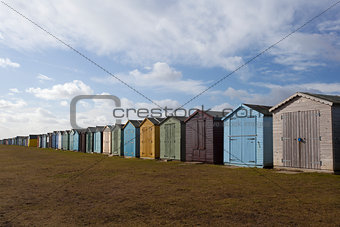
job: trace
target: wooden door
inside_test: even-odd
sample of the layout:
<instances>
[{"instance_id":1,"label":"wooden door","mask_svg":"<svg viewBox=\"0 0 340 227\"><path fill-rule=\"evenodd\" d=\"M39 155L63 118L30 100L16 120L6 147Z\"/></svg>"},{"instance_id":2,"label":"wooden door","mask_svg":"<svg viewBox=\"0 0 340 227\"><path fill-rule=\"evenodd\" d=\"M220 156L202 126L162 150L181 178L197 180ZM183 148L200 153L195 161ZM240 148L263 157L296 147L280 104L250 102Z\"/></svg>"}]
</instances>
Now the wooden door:
<instances>
[{"instance_id":1,"label":"wooden door","mask_svg":"<svg viewBox=\"0 0 340 227\"><path fill-rule=\"evenodd\" d=\"M248 116L244 118L241 118L242 124L242 163L248 165L256 165L256 147L257 133L257 129L256 131L257 126L256 124L257 120L256 116Z\"/></svg>"},{"instance_id":2,"label":"wooden door","mask_svg":"<svg viewBox=\"0 0 340 227\"><path fill-rule=\"evenodd\" d=\"M309 111L304 111L285 113L282 115L283 129L283 135L282 139L283 145L283 166L297 168L301 168L320 169L321 164L320 161L320 119L320 115L319 111L315 110Z\"/></svg>"},{"instance_id":3,"label":"wooden door","mask_svg":"<svg viewBox=\"0 0 340 227\"><path fill-rule=\"evenodd\" d=\"M124 129L124 155L127 156L134 157L135 155L135 130L133 129L128 128Z\"/></svg>"},{"instance_id":4,"label":"wooden door","mask_svg":"<svg viewBox=\"0 0 340 227\"><path fill-rule=\"evenodd\" d=\"M193 155L193 161L204 162L206 161L206 123L205 119L198 119L193 126L194 126L192 136L193 134L193 148L194 146Z\"/></svg>"},{"instance_id":5,"label":"wooden door","mask_svg":"<svg viewBox=\"0 0 340 227\"><path fill-rule=\"evenodd\" d=\"M103 131L103 153L109 154L110 152L110 133L109 131L105 131L104 133Z\"/></svg>"},{"instance_id":6,"label":"wooden door","mask_svg":"<svg viewBox=\"0 0 340 227\"><path fill-rule=\"evenodd\" d=\"M120 132L120 130L114 130L113 133L113 141L112 139L113 152L112 150L113 155L119 155L119 154L120 150L119 152L118 142L119 138L118 137L118 132Z\"/></svg>"},{"instance_id":7,"label":"wooden door","mask_svg":"<svg viewBox=\"0 0 340 227\"><path fill-rule=\"evenodd\" d=\"M140 150L141 152L140 156L142 157L146 157L147 155L147 127L142 127L141 130L140 138L141 142L141 146Z\"/></svg>"},{"instance_id":8,"label":"wooden door","mask_svg":"<svg viewBox=\"0 0 340 227\"><path fill-rule=\"evenodd\" d=\"M168 124L164 125L165 137L164 139L165 143L165 152L164 157L166 158L173 159L177 158L175 156L175 146L176 142L175 131L175 123L170 123L172 124Z\"/></svg>"},{"instance_id":9,"label":"wooden door","mask_svg":"<svg viewBox=\"0 0 340 227\"><path fill-rule=\"evenodd\" d=\"M235 116L233 116L230 120L230 135L229 139L230 143L230 147L229 149L230 153L229 158L230 156L230 163L234 163L237 164L242 163L242 136L241 138L242 132L242 123L241 118L239 118Z\"/></svg>"}]
</instances>

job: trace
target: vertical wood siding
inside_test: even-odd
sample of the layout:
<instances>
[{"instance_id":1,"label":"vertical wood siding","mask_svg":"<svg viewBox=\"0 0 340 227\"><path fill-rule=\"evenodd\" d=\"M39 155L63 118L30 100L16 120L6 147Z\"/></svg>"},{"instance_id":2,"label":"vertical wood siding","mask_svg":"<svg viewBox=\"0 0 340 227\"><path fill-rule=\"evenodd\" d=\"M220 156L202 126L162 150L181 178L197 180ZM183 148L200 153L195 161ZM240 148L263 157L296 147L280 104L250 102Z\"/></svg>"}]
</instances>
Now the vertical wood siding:
<instances>
[{"instance_id":1,"label":"vertical wood siding","mask_svg":"<svg viewBox=\"0 0 340 227\"><path fill-rule=\"evenodd\" d=\"M273 159L275 167L286 166L286 167L303 166L298 168L313 168L325 170L333 170L333 145L332 122L332 110L331 106L303 97L297 97L284 105L273 111ZM304 138L308 139L308 141L298 143L294 140L299 138L299 135ZM313 113L309 111L317 111L315 113L320 116L315 119ZM296 152L299 148L303 153ZM314 163L312 166L312 162L318 162L320 164ZM296 125L300 125L298 130ZM290 159L292 164L288 164ZM282 122L287 120L287 123ZM317 150L317 149L319 149L319 155Z\"/></svg>"},{"instance_id":2,"label":"vertical wood siding","mask_svg":"<svg viewBox=\"0 0 340 227\"><path fill-rule=\"evenodd\" d=\"M223 143L218 137L223 137L223 127L214 128L214 122L213 118L204 113L197 111L186 123L186 161L193 162L215 163L217 164L222 162L223 152ZM215 121L215 123L220 123L223 121ZM214 146L214 137L216 137L215 144Z\"/></svg>"}]
</instances>

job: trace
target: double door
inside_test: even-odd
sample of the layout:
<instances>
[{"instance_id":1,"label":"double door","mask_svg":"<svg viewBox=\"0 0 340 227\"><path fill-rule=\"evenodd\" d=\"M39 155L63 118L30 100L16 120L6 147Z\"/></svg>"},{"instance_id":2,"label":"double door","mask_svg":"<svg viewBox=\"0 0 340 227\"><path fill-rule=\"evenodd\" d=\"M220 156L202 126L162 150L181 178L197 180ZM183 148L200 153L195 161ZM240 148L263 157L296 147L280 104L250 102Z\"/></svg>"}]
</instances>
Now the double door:
<instances>
[{"instance_id":1,"label":"double door","mask_svg":"<svg viewBox=\"0 0 340 227\"><path fill-rule=\"evenodd\" d=\"M320 169L321 165L320 158L320 112L317 110L312 110L310 111L303 111L295 112L283 113L282 117L283 127L283 135L282 139L283 147L283 166L288 167L299 168Z\"/></svg>"},{"instance_id":2,"label":"double door","mask_svg":"<svg viewBox=\"0 0 340 227\"><path fill-rule=\"evenodd\" d=\"M154 158L154 148L155 146L153 138L154 129L152 126L148 126L148 125L142 128L141 137L141 157L152 158Z\"/></svg>"},{"instance_id":3,"label":"double door","mask_svg":"<svg viewBox=\"0 0 340 227\"><path fill-rule=\"evenodd\" d=\"M230 123L231 124L230 131L229 141L230 141L229 155L229 159L230 163L234 164L245 165L256 165L256 154L257 132L257 119L255 115L251 117L243 117L245 118L235 117L231 118Z\"/></svg>"}]
</instances>

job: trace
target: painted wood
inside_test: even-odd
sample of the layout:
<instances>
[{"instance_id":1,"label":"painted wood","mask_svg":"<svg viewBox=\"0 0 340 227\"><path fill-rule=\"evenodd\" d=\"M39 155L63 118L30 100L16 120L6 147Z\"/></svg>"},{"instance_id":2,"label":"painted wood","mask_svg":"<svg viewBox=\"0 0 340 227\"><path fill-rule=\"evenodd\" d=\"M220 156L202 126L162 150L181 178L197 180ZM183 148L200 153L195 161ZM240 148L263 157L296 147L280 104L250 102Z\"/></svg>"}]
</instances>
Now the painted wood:
<instances>
[{"instance_id":1,"label":"painted wood","mask_svg":"<svg viewBox=\"0 0 340 227\"><path fill-rule=\"evenodd\" d=\"M39 136L36 135L29 135L28 140L28 147L37 147L37 143L38 141L37 137Z\"/></svg>"},{"instance_id":2,"label":"painted wood","mask_svg":"<svg viewBox=\"0 0 340 227\"><path fill-rule=\"evenodd\" d=\"M308 168L335 171L334 156L337 152L334 148L333 121L332 116L334 116L331 103L327 101L322 101L312 98L307 95L301 96L297 94L288 99L276 108L272 108L273 116L273 153L274 167L280 167L301 166L298 168ZM303 142L297 143L292 141L302 137L314 142ZM317 113L318 117L312 119L312 113ZM313 165L305 162L319 162L319 164L314 163ZM287 164L291 158L292 164ZM299 127L298 129L294 129L294 127ZM315 138L319 136L319 140ZM293 153L289 154L290 150Z\"/></svg>"},{"instance_id":3,"label":"painted wood","mask_svg":"<svg viewBox=\"0 0 340 227\"><path fill-rule=\"evenodd\" d=\"M124 156L129 157L139 157L140 155L140 130L139 126L141 122L141 121L134 120L130 120L123 126L123 130L124 136L123 135L124 146L123 150L124 152Z\"/></svg>"},{"instance_id":4,"label":"painted wood","mask_svg":"<svg viewBox=\"0 0 340 227\"><path fill-rule=\"evenodd\" d=\"M207 113L200 110L198 110L190 116L188 118L185 122L186 124L186 161L193 162L200 162L209 163L222 164L223 160L223 123L220 117L215 117Z\"/></svg>"},{"instance_id":5,"label":"painted wood","mask_svg":"<svg viewBox=\"0 0 340 227\"><path fill-rule=\"evenodd\" d=\"M93 136L93 152L96 153L102 153L103 151L103 133L104 127L102 126L97 126L95 132Z\"/></svg>"},{"instance_id":6,"label":"painted wood","mask_svg":"<svg viewBox=\"0 0 340 227\"><path fill-rule=\"evenodd\" d=\"M107 154L107 155L111 154L112 148L112 134L113 126L109 125L107 127L106 125L103 131L103 154Z\"/></svg>"},{"instance_id":7,"label":"painted wood","mask_svg":"<svg viewBox=\"0 0 340 227\"><path fill-rule=\"evenodd\" d=\"M185 161L185 128L184 117L167 117L160 125L160 159L178 160Z\"/></svg>"},{"instance_id":8,"label":"painted wood","mask_svg":"<svg viewBox=\"0 0 340 227\"><path fill-rule=\"evenodd\" d=\"M116 124L113 129L112 134L111 132L112 139L111 137L112 143L112 149L111 154L113 155L120 156L124 155L124 149L123 151L124 146L123 142L124 140L124 136L122 128L124 126L120 124Z\"/></svg>"},{"instance_id":9,"label":"painted wood","mask_svg":"<svg viewBox=\"0 0 340 227\"><path fill-rule=\"evenodd\" d=\"M145 118L141 124L140 127L140 157L142 158L159 159L160 157L160 129L159 125L163 119L159 118Z\"/></svg>"},{"instance_id":10,"label":"painted wood","mask_svg":"<svg viewBox=\"0 0 340 227\"><path fill-rule=\"evenodd\" d=\"M62 134L62 145L61 149L65 150L69 150L69 142L70 136L69 138L70 134L69 136L69 131L63 131Z\"/></svg>"},{"instance_id":11,"label":"painted wood","mask_svg":"<svg viewBox=\"0 0 340 227\"><path fill-rule=\"evenodd\" d=\"M94 135L96 128L94 127L89 127L86 132L86 153L93 153L94 139Z\"/></svg>"},{"instance_id":12,"label":"painted wood","mask_svg":"<svg viewBox=\"0 0 340 227\"><path fill-rule=\"evenodd\" d=\"M272 150L273 145L272 140L272 126L271 122L272 118L271 114L266 113L266 114L259 112L249 106L258 106L254 105L241 104L223 119L224 123L224 164L245 166L250 167L273 167ZM270 107L269 107L260 106L262 110L265 107L268 111Z\"/></svg>"}]
</instances>

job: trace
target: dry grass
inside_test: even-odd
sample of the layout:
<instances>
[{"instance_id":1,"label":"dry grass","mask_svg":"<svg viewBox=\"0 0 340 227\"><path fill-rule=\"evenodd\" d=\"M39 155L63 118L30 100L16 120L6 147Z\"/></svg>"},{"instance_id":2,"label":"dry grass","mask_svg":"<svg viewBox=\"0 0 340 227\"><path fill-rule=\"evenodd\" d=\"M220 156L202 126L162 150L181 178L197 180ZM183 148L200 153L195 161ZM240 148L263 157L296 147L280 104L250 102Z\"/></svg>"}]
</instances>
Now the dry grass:
<instances>
[{"instance_id":1,"label":"dry grass","mask_svg":"<svg viewBox=\"0 0 340 227\"><path fill-rule=\"evenodd\" d=\"M188 226L197 225L245 225L252 226L256 224L265 226L288 225L318 226L323 225L340 226L340 176L312 173L286 174L278 173L272 170L241 168L229 168L211 165L189 165L178 162L162 162L150 160L131 159L42 149L0 145L0 226L7 226L47 226L59 226L64 225L73 226L86 225L129 226L184 225Z\"/></svg>"}]
</instances>

